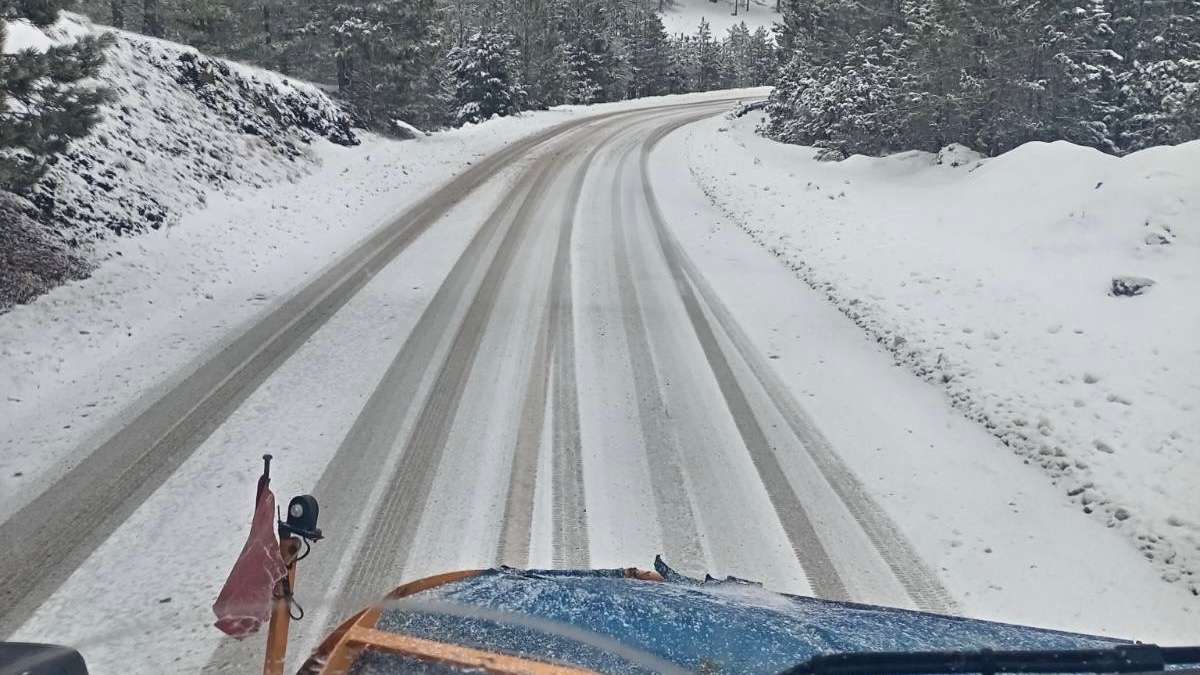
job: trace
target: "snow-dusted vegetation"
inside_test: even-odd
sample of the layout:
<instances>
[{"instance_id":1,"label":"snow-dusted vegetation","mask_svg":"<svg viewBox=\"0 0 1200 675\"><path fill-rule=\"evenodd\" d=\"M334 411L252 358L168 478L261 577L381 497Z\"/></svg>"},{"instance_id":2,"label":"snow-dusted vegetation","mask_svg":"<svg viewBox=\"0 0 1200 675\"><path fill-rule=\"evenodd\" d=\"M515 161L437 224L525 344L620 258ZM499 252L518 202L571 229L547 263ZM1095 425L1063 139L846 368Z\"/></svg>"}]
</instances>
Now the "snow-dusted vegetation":
<instances>
[{"instance_id":1,"label":"snow-dusted vegetation","mask_svg":"<svg viewBox=\"0 0 1200 675\"><path fill-rule=\"evenodd\" d=\"M1120 158L1068 143L1031 143L988 160L959 146L938 153L910 152L882 158L855 156L841 162L821 162L817 149L780 144L754 134L760 114L702 124L692 132L691 170L710 197L739 225L892 352L898 362L945 389L953 404L1046 474L1079 509L1126 533L1166 580L1200 593L1200 497L1194 486L1200 471L1200 392L1193 375L1199 371L1200 284L1200 142L1145 150Z\"/></svg>"},{"instance_id":2,"label":"snow-dusted vegetation","mask_svg":"<svg viewBox=\"0 0 1200 675\"><path fill-rule=\"evenodd\" d=\"M934 151L954 142L993 155L1029 142L1064 140L1118 155L1158 145L1182 143L1200 137L1200 1L1172 0L1147 5L1139 0L1047 1L1032 3L967 1L950 3L822 0L786 4L779 37L785 59L770 101L766 132L780 141L828 148L831 157L916 150Z\"/></svg>"}]
</instances>

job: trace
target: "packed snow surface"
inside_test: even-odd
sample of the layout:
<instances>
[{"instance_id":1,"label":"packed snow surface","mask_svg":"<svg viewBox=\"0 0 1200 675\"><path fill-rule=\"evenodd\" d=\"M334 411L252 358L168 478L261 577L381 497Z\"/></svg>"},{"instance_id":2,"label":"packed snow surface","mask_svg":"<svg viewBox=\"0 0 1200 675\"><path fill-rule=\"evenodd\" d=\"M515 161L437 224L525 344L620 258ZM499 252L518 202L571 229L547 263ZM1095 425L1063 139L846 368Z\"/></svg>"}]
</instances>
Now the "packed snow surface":
<instances>
[{"instance_id":1,"label":"packed snow surface","mask_svg":"<svg viewBox=\"0 0 1200 675\"><path fill-rule=\"evenodd\" d=\"M1032 143L986 161L961 146L934 154L911 152L883 158L853 157L838 163L816 161L814 149L776 143L754 134L760 113L739 119L706 121L688 129L691 170L710 198L738 224L894 354L895 360L942 387L957 408L986 427L1092 518L1125 532L1164 581L1200 594L1200 456L1195 452L1200 438L1200 277L1200 142L1150 149L1120 159L1066 143ZM1133 282L1138 294L1122 292Z\"/></svg>"},{"instance_id":2,"label":"packed snow surface","mask_svg":"<svg viewBox=\"0 0 1200 675\"><path fill-rule=\"evenodd\" d=\"M12 54L28 50L42 53L57 45L72 44L80 37L91 32L90 24L79 16L69 13L63 13L54 24L43 28L36 26L26 19L19 19L0 22L6 32L3 53Z\"/></svg>"},{"instance_id":3,"label":"packed snow surface","mask_svg":"<svg viewBox=\"0 0 1200 675\"><path fill-rule=\"evenodd\" d=\"M761 26L770 29L780 16L775 8L776 4L774 0L750 0L750 8L746 9L745 0L738 0L739 4L738 15L733 15L733 2L729 0L673 0L665 5L660 15L669 34L679 34L694 35L698 29L701 19L705 19L709 22L713 35L718 39L722 38L730 27L745 22L751 31Z\"/></svg>"}]
</instances>

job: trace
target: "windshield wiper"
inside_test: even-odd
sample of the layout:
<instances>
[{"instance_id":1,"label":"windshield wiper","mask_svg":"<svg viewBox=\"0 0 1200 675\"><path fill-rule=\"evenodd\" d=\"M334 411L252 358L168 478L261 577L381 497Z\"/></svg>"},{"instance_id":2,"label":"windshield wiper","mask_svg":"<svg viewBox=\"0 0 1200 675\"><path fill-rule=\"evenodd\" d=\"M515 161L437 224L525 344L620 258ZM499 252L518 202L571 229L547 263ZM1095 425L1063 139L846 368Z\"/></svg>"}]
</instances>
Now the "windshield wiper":
<instances>
[{"instance_id":1,"label":"windshield wiper","mask_svg":"<svg viewBox=\"0 0 1200 675\"><path fill-rule=\"evenodd\" d=\"M1021 651L998 651L990 650L947 652L874 652L819 655L786 671L782 675L854 675L880 673L917 675L949 673L979 673L985 675L996 673L1142 673L1163 671L1166 666L1200 666L1200 647L1161 647L1154 645L1123 645L1109 649Z\"/></svg>"}]
</instances>

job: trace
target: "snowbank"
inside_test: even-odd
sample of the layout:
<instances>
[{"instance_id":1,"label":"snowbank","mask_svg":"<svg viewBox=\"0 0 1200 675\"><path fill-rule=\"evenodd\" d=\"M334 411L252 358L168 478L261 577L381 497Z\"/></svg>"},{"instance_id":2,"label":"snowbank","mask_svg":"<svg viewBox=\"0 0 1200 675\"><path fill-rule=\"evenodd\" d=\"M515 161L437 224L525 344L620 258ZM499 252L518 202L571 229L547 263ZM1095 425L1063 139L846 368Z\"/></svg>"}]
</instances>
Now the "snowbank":
<instances>
[{"instance_id":1,"label":"snowbank","mask_svg":"<svg viewBox=\"0 0 1200 675\"><path fill-rule=\"evenodd\" d=\"M6 37L2 54L15 54L22 51L31 50L39 53L44 52L54 44L53 40L44 32L27 20L2 21Z\"/></svg>"},{"instance_id":2,"label":"snowbank","mask_svg":"<svg viewBox=\"0 0 1200 675\"><path fill-rule=\"evenodd\" d=\"M1200 158L1200 142L1148 150L1119 159L1066 143L1033 143L986 161L959 147L937 154L907 153L879 159L857 156L836 164L815 161L813 149L775 143L754 135L758 112L741 119L709 121L691 128L691 170L710 198L754 237L891 351L898 362L943 387L956 406L1045 473L1077 507L1126 533L1167 582L1182 584L1200 595L1200 453L1200 386L1194 379L1200 368ZM1114 293L1114 279L1145 276L1157 283L1132 298Z\"/></svg>"},{"instance_id":3,"label":"snowbank","mask_svg":"<svg viewBox=\"0 0 1200 675\"><path fill-rule=\"evenodd\" d=\"M80 16L64 12L54 24L40 29L27 19L19 19L0 22L6 28L6 37L3 49L3 54L13 54L29 50L42 53L57 45L69 45L92 31L90 24Z\"/></svg>"}]
</instances>

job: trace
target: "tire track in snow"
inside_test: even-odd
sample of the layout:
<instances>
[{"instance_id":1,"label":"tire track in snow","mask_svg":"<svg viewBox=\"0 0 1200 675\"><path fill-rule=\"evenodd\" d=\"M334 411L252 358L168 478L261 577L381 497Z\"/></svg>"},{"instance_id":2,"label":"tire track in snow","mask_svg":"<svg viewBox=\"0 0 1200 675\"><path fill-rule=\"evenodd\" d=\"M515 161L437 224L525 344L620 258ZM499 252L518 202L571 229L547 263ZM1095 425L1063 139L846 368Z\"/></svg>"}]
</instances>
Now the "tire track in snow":
<instances>
[{"instance_id":1,"label":"tire track in snow","mask_svg":"<svg viewBox=\"0 0 1200 675\"><path fill-rule=\"evenodd\" d=\"M513 265L517 250L526 241L532 214L551 180L554 164L553 157L543 161L537 172L537 178L511 222L468 310L457 330L449 352L445 358L406 443L384 499L370 521L371 536L366 537L346 581L346 588L371 590L382 596L399 577L416 535L453 422L486 329L495 308L500 289Z\"/></svg>"},{"instance_id":2,"label":"tire track in snow","mask_svg":"<svg viewBox=\"0 0 1200 675\"><path fill-rule=\"evenodd\" d=\"M635 203L624 195L622 189L623 172L638 148L635 143L618 162L613 182L612 196L616 218L611 225L620 308L633 377L641 431L656 507L657 517L666 559L674 561L704 561L705 557L683 470L679 449L680 441L668 423L668 415L643 313L642 303L636 286L628 252L627 229Z\"/></svg>"},{"instance_id":3,"label":"tire track in snow","mask_svg":"<svg viewBox=\"0 0 1200 675\"><path fill-rule=\"evenodd\" d=\"M545 421L546 404L552 371L551 360L559 348L563 325L561 289L569 278L570 249L574 227L574 215L587 173L601 145L591 150L577 170L568 190L564 214L560 228L547 299L537 334L528 382L525 391L517 441L515 445L497 555L498 562L516 567L525 567L528 563L537 477L537 463ZM581 543L586 554L586 515L583 509L582 463L572 457L562 458L579 468L577 492L580 500L567 503L574 512L556 517L555 530L578 530L583 532ZM568 396L576 401L569 406L574 410L574 433L566 436L575 440L574 455L579 456L579 434L577 393L572 383ZM553 392L555 420L560 417L559 410L565 406L557 386ZM559 457L562 451L557 447L559 438L557 432L551 437L555 439L554 456ZM569 473L570 467L555 467L555 480L560 479L559 470ZM559 533L555 541L562 541L568 538ZM570 342L573 349L573 330ZM573 326L573 315L568 317Z\"/></svg>"},{"instance_id":4,"label":"tire track in snow","mask_svg":"<svg viewBox=\"0 0 1200 675\"><path fill-rule=\"evenodd\" d=\"M597 150L593 150L573 180L564 211L550 290L552 301L550 323L556 337L553 343L552 363L553 375L552 455L551 459L553 512L552 517L553 560L556 566L571 568L586 568L591 566L587 524L576 369L571 252L575 216L585 177Z\"/></svg>"},{"instance_id":5,"label":"tire track in snow","mask_svg":"<svg viewBox=\"0 0 1200 675\"><path fill-rule=\"evenodd\" d=\"M649 181L648 158L655 145L668 134L690 122L686 121L659 129L649 137L642 150L642 176L646 198L650 202L662 246L673 269L677 268L681 274L676 283L694 286L724 333L787 423L790 429L840 500L862 528L868 539L919 609L941 613L955 612L956 604L948 592L849 468L845 464L780 378L762 356L665 224ZM699 319L708 324L701 310ZM720 351L714 340L713 347Z\"/></svg>"},{"instance_id":6,"label":"tire track in snow","mask_svg":"<svg viewBox=\"0 0 1200 675\"><path fill-rule=\"evenodd\" d=\"M547 393L549 378L549 343L551 339L550 307L545 307L539 324L528 379L524 393L518 432L514 448L496 556L498 563L516 568L522 568L528 565L538 469L537 465L545 420Z\"/></svg>"},{"instance_id":7,"label":"tire track in snow","mask_svg":"<svg viewBox=\"0 0 1200 675\"><path fill-rule=\"evenodd\" d=\"M666 126L652 134L644 146L640 167L644 197L661 248L687 313L740 435L788 539L794 554L804 570L814 593L821 598L840 600L849 599L846 586L815 529L804 505L787 479L752 407L716 337L684 272L668 237L665 222L651 186L645 160L654 141L674 129L703 117L694 116Z\"/></svg>"}]
</instances>

